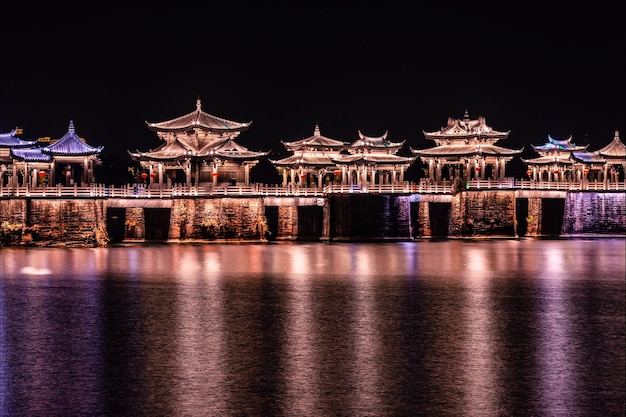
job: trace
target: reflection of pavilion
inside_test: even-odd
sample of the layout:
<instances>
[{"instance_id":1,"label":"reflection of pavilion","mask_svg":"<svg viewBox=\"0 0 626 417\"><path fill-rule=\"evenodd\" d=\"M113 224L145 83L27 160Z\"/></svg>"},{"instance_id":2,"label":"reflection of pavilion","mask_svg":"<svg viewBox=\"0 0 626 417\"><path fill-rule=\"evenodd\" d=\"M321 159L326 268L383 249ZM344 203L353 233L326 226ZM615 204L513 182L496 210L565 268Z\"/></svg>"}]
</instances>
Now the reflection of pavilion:
<instances>
[{"instance_id":1,"label":"reflection of pavilion","mask_svg":"<svg viewBox=\"0 0 626 417\"><path fill-rule=\"evenodd\" d=\"M152 150L144 152L129 152L132 159L138 161L144 170L143 176L153 184L168 184L175 183L216 186L220 183L237 183L249 184L250 169L258 163L259 159L270 152L257 152L251 151L235 142L235 138L242 132L248 129L251 122L242 123L228 120L214 116L202 111L200 98L196 103L196 110L190 113L170 120L154 123L147 123L149 129L155 132L164 143Z\"/></svg>"},{"instance_id":2,"label":"reflection of pavilion","mask_svg":"<svg viewBox=\"0 0 626 417\"><path fill-rule=\"evenodd\" d=\"M9 134L0 135L0 145L6 146L9 150L9 155L0 157L0 163L3 174L2 184L6 181L9 186L28 185L33 187L46 185L83 186L89 185L95 182L95 165L100 164L99 155L104 147L93 147L87 144L76 134L73 121L70 121L68 131L61 139L54 141L44 138L39 141L28 142L16 138L17 129ZM51 144L45 146L40 146L47 141Z\"/></svg>"},{"instance_id":3,"label":"reflection of pavilion","mask_svg":"<svg viewBox=\"0 0 626 417\"><path fill-rule=\"evenodd\" d=\"M587 150L588 145L577 145L572 142L572 137L562 140L557 140L548 135L548 142L542 145L533 145L533 149L540 155L535 158L522 160L529 167L527 172L531 179L537 181L557 181L576 182L585 181L616 182L623 181L626 164L626 146L619 140L619 133L616 129L613 141L606 146L596 151L591 152Z\"/></svg>"},{"instance_id":4,"label":"reflection of pavilion","mask_svg":"<svg viewBox=\"0 0 626 417\"><path fill-rule=\"evenodd\" d=\"M293 152L291 156L278 160L271 161L281 174L283 186L296 185L303 187L321 187L327 184L395 184L404 182L404 173L408 167L416 158L396 155L405 142L390 142L387 138L387 133L377 137L366 136L359 131L359 139L351 144L323 136L320 132L319 126L316 125L312 136L294 142L282 142L287 150Z\"/></svg>"},{"instance_id":5,"label":"reflection of pavilion","mask_svg":"<svg viewBox=\"0 0 626 417\"><path fill-rule=\"evenodd\" d=\"M431 132L423 132L426 139L433 140L437 146L423 150L410 149L414 154L419 156L428 166L429 177L431 181L438 182L445 179L463 182L472 179L501 179L505 177L505 165L524 150L513 150L497 146L495 143L508 137L510 131L497 131L488 126L484 117L471 120L466 109L462 120L449 118L446 126L437 131Z\"/></svg>"}]
</instances>

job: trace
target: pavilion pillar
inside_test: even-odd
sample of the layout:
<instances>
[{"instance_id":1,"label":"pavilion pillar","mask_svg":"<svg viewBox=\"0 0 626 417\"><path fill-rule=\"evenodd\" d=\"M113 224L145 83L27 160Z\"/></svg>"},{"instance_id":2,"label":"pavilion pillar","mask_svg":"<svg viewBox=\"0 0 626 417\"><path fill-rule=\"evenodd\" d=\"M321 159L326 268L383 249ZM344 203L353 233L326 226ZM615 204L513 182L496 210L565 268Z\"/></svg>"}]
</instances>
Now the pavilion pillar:
<instances>
[{"instance_id":1,"label":"pavilion pillar","mask_svg":"<svg viewBox=\"0 0 626 417\"><path fill-rule=\"evenodd\" d=\"M249 185L250 181L249 182L250 174L250 165L246 163L244 166L245 184L246 186Z\"/></svg>"}]
</instances>

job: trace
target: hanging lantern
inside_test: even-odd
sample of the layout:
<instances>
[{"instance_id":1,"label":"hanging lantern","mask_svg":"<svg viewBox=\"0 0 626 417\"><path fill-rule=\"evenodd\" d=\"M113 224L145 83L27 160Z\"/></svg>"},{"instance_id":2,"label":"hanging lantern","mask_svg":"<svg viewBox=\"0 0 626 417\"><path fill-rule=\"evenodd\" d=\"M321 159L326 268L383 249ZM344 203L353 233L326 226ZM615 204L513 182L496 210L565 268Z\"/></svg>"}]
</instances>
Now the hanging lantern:
<instances>
[{"instance_id":1,"label":"hanging lantern","mask_svg":"<svg viewBox=\"0 0 626 417\"><path fill-rule=\"evenodd\" d=\"M43 178L46 177L47 173L46 175L46 172L41 171L38 173L39 177Z\"/></svg>"},{"instance_id":2,"label":"hanging lantern","mask_svg":"<svg viewBox=\"0 0 626 417\"><path fill-rule=\"evenodd\" d=\"M340 175L341 173L341 171L337 170L335 171L334 172L335 175Z\"/></svg>"},{"instance_id":3,"label":"hanging lantern","mask_svg":"<svg viewBox=\"0 0 626 417\"><path fill-rule=\"evenodd\" d=\"M477 171L480 171L481 169L481 168L477 166L476 168L475 166L475 170Z\"/></svg>"},{"instance_id":4,"label":"hanging lantern","mask_svg":"<svg viewBox=\"0 0 626 417\"><path fill-rule=\"evenodd\" d=\"M151 178L156 178L157 176L157 174L156 173L152 173L150 174Z\"/></svg>"},{"instance_id":5,"label":"hanging lantern","mask_svg":"<svg viewBox=\"0 0 626 417\"><path fill-rule=\"evenodd\" d=\"M300 177L304 179L308 176L306 174L302 174Z\"/></svg>"},{"instance_id":6,"label":"hanging lantern","mask_svg":"<svg viewBox=\"0 0 626 417\"><path fill-rule=\"evenodd\" d=\"M218 173L217 172L213 172L211 175L214 177L217 177L218 175Z\"/></svg>"},{"instance_id":7,"label":"hanging lantern","mask_svg":"<svg viewBox=\"0 0 626 417\"><path fill-rule=\"evenodd\" d=\"M148 176L148 174L144 172L144 173L141 174L141 178L144 179L146 179Z\"/></svg>"},{"instance_id":8,"label":"hanging lantern","mask_svg":"<svg viewBox=\"0 0 626 417\"><path fill-rule=\"evenodd\" d=\"M585 175L588 174L589 170L590 169L585 168L583 171L583 172Z\"/></svg>"},{"instance_id":9,"label":"hanging lantern","mask_svg":"<svg viewBox=\"0 0 626 417\"><path fill-rule=\"evenodd\" d=\"M527 176L531 176L532 172L531 170L527 170L526 172Z\"/></svg>"}]
</instances>

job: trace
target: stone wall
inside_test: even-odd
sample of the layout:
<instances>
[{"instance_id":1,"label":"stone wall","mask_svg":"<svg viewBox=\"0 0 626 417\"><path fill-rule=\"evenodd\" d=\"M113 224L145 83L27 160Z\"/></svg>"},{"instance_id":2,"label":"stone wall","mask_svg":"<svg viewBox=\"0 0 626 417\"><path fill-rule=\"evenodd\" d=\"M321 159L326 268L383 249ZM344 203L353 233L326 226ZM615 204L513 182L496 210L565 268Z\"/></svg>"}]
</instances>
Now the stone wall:
<instances>
[{"instance_id":1,"label":"stone wall","mask_svg":"<svg viewBox=\"0 0 626 417\"><path fill-rule=\"evenodd\" d=\"M466 236L487 236L492 235L515 236L515 191L468 191L461 194L460 214L461 218L452 218L452 224L461 225L461 230L451 234L460 234Z\"/></svg>"},{"instance_id":2,"label":"stone wall","mask_svg":"<svg viewBox=\"0 0 626 417\"><path fill-rule=\"evenodd\" d=\"M626 234L626 193L586 192L570 193L566 196L562 232L563 235L574 234Z\"/></svg>"},{"instance_id":3,"label":"stone wall","mask_svg":"<svg viewBox=\"0 0 626 417\"><path fill-rule=\"evenodd\" d=\"M455 237L516 236L516 222L525 221L524 236L601 234L626 235L626 194L618 192L554 192L548 194L536 191L504 190L494 191L464 191L454 195L335 195L305 201L301 199L273 199L271 205L277 207L277 232L275 238L285 240L298 240L300 229L322 234L319 240L393 240L445 236ZM107 207L121 209L125 220L124 240L147 240L146 233L164 225L162 240L254 240L263 239L267 230L266 203L263 198L224 198L138 199L49 199L25 198L0 200L0 245L73 246L102 246L107 244ZM317 210L304 210L303 205L323 206L323 215ZM521 206L521 213L516 213L516 202L526 199ZM146 217L147 210L159 209L156 214ZM303 219L299 219L299 206L303 211Z\"/></svg>"},{"instance_id":4,"label":"stone wall","mask_svg":"<svg viewBox=\"0 0 626 417\"><path fill-rule=\"evenodd\" d=\"M1 220L22 225L19 238L10 244L17 244L39 246L97 247L107 243L106 228L105 200L99 199L21 199L17 200L0 200L0 206L3 214Z\"/></svg>"}]
</instances>

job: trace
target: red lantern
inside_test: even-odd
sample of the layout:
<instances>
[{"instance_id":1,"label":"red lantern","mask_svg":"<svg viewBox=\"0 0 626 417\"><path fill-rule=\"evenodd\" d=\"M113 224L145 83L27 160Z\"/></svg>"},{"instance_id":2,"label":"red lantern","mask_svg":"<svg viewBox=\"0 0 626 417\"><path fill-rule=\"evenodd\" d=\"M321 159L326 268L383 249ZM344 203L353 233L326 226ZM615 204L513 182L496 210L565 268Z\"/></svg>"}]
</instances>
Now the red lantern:
<instances>
[{"instance_id":1,"label":"red lantern","mask_svg":"<svg viewBox=\"0 0 626 417\"><path fill-rule=\"evenodd\" d=\"M151 178L156 178L157 176L157 174L156 173L152 173L150 174Z\"/></svg>"},{"instance_id":2,"label":"red lantern","mask_svg":"<svg viewBox=\"0 0 626 417\"><path fill-rule=\"evenodd\" d=\"M527 170L526 172L527 176L529 176L533 173L532 172L531 170Z\"/></svg>"},{"instance_id":3,"label":"red lantern","mask_svg":"<svg viewBox=\"0 0 626 417\"><path fill-rule=\"evenodd\" d=\"M334 172L335 175L340 175L341 173L341 171L337 171L339 170L335 171Z\"/></svg>"},{"instance_id":4,"label":"red lantern","mask_svg":"<svg viewBox=\"0 0 626 417\"><path fill-rule=\"evenodd\" d=\"M217 177L218 175L218 173L217 172L213 172L211 175L214 177Z\"/></svg>"},{"instance_id":5,"label":"red lantern","mask_svg":"<svg viewBox=\"0 0 626 417\"><path fill-rule=\"evenodd\" d=\"M475 166L475 170L477 171L480 171L481 169L481 168L477 166L476 168Z\"/></svg>"},{"instance_id":6,"label":"red lantern","mask_svg":"<svg viewBox=\"0 0 626 417\"><path fill-rule=\"evenodd\" d=\"M144 179L146 179L148 175L144 172L144 173L141 174L141 178Z\"/></svg>"},{"instance_id":7,"label":"red lantern","mask_svg":"<svg viewBox=\"0 0 626 417\"><path fill-rule=\"evenodd\" d=\"M301 177L301 178L305 178L308 176L306 174L302 174Z\"/></svg>"},{"instance_id":8,"label":"red lantern","mask_svg":"<svg viewBox=\"0 0 626 417\"><path fill-rule=\"evenodd\" d=\"M38 173L39 176L43 178L44 177L47 175L45 172L41 171Z\"/></svg>"},{"instance_id":9,"label":"red lantern","mask_svg":"<svg viewBox=\"0 0 626 417\"><path fill-rule=\"evenodd\" d=\"M584 174L588 174L589 170L590 169L584 169L583 172Z\"/></svg>"}]
</instances>

